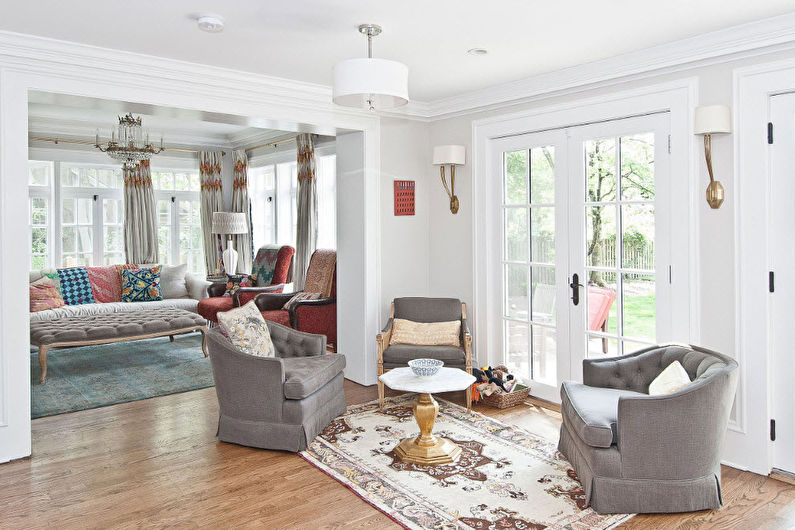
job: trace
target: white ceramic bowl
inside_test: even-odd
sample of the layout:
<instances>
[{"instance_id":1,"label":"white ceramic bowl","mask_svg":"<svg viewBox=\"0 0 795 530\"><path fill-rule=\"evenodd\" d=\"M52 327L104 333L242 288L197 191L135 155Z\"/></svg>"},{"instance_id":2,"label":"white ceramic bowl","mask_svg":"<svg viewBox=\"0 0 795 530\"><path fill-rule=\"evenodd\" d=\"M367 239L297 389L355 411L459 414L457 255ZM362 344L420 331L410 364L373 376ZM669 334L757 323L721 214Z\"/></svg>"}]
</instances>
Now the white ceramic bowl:
<instances>
[{"instance_id":1,"label":"white ceramic bowl","mask_svg":"<svg viewBox=\"0 0 795 530\"><path fill-rule=\"evenodd\" d=\"M436 359L421 358L408 361L408 364L416 376L423 377L427 377L434 376L444 364L444 362Z\"/></svg>"}]
</instances>

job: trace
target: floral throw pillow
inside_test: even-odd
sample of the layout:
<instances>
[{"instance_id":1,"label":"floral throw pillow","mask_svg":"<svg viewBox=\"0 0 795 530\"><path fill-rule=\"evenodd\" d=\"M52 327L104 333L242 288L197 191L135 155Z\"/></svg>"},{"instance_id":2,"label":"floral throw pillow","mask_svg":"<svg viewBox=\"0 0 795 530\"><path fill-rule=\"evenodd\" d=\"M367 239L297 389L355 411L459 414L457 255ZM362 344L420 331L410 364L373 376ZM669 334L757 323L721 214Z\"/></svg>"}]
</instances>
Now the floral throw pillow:
<instances>
[{"instance_id":1,"label":"floral throw pillow","mask_svg":"<svg viewBox=\"0 0 795 530\"><path fill-rule=\"evenodd\" d=\"M30 284L29 288L30 296L30 313L37 312L64 306L65 304L54 283L50 278L46 276Z\"/></svg>"},{"instance_id":2,"label":"floral throw pillow","mask_svg":"<svg viewBox=\"0 0 795 530\"><path fill-rule=\"evenodd\" d=\"M129 270L125 269L121 270L122 276L122 291L121 302L132 302L155 301L162 300L162 294L160 286L160 266L136 269Z\"/></svg>"},{"instance_id":3,"label":"floral throw pillow","mask_svg":"<svg viewBox=\"0 0 795 530\"><path fill-rule=\"evenodd\" d=\"M233 295L237 293L241 287L250 287L254 285L254 281L252 276L247 274L226 275L226 290L225 295Z\"/></svg>"},{"instance_id":4,"label":"floral throw pillow","mask_svg":"<svg viewBox=\"0 0 795 530\"><path fill-rule=\"evenodd\" d=\"M219 325L224 333L238 350L249 355L264 357L275 357L275 350L267 324L253 300L244 305L226 312L219 312L217 316Z\"/></svg>"},{"instance_id":5,"label":"floral throw pillow","mask_svg":"<svg viewBox=\"0 0 795 530\"><path fill-rule=\"evenodd\" d=\"M95 303L87 271L85 267L74 267L76 268L58 269L58 274L60 282L60 289L62 298L67 305L74 305L91 304Z\"/></svg>"}]
</instances>

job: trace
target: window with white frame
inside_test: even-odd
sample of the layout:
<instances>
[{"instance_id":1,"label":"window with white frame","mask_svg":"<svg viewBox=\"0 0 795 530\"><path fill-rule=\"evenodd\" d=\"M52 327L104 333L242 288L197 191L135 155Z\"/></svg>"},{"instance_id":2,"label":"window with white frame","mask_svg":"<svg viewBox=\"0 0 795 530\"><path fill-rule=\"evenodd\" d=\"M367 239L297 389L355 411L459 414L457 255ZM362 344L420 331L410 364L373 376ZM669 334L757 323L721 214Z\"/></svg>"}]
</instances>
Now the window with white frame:
<instances>
[{"instance_id":1,"label":"window with white frame","mask_svg":"<svg viewBox=\"0 0 795 530\"><path fill-rule=\"evenodd\" d=\"M31 268L36 270L49 267L52 263L52 242L51 238L52 204L51 186L54 179L54 166L52 162L31 161L29 168L29 210L31 253Z\"/></svg>"},{"instance_id":2,"label":"window with white frame","mask_svg":"<svg viewBox=\"0 0 795 530\"><path fill-rule=\"evenodd\" d=\"M161 263L178 264L187 263L189 272L204 273L203 243L200 216L200 179L198 170L152 169L152 176L158 222L158 230L160 259Z\"/></svg>"},{"instance_id":3,"label":"window with white frame","mask_svg":"<svg viewBox=\"0 0 795 530\"><path fill-rule=\"evenodd\" d=\"M265 244L295 245L297 221L297 165L295 161L259 163L255 159L249 163L248 181L253 229L253 241L255 250ZM316 165L318 209L318 248L336 248L336 154L326 154L317 156Z\"/></svg>"},{"instance_id":4,"label":"window with white frame","mask_svg":"<svg viewBox=\"0 0 795 530\"><path fill-rule=\"evenodd\" d=\"M49 161L29 161L29 197L31 252L31 269L124 263L123 219L124 215L122 168L110 165ZM158 216L161 262L171 264L187 263L191 272L202 272L204 268L199 210L199 176L197 170L152 170Z\"/></svg>"}]
</instances>

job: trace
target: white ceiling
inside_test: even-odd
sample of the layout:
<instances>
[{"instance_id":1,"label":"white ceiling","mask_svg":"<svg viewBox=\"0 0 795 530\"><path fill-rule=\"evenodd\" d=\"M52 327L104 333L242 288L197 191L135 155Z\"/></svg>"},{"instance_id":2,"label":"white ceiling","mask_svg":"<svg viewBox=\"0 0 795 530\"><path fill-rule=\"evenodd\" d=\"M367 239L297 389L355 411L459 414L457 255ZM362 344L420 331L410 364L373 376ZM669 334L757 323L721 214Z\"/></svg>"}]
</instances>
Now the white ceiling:
<instances>
[{"instance_id":1,"label":"white ceiling","mask_svg":"<svg viewBox=\"0 0 795 530\"><path fill-rule=\"evenodd\" d=\"M410 67L410 94L414 100L429 101L629 52L792 11L794 0L660 0L653 2L646 0L571 0L542 2L529 0L411 0L393 1L361 0L234 0L137 0L133 2L82 0L29 0L25 2L3 2L0 29L219 66L326 85L330 85L332 66L341 59L365 55L365 39L355 30L359 23L379 23L385 32L374 41L374 56L402 61ZM206 12L219 13L227 22L222 34L200 32L191 16ZM465 51L476 46L489 49L487 56L470 56Z\"/></svg>"}]
</instances>

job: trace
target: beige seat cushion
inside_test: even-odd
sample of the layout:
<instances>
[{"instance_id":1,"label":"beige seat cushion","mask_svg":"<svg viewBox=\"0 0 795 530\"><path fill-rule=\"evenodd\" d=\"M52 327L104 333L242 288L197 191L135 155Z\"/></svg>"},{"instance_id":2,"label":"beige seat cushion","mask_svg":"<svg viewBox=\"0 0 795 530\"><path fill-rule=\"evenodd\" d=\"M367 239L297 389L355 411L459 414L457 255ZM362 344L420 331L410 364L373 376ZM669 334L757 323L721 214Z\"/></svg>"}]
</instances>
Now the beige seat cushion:
<instances>
[{"instance_id":1,"label":"beige seat cushion","mask_svg":"<svg viewBox=\"0 0 795 530\"><path fill-rule=\"evenodd\" d=\"M446 322L440 322L422 323L396 318L393 322L393 329L389 345L402 344L420 345L431 346L460 346L460 332L461 322L458 320Z\"/></svg>"}]
</instances>

